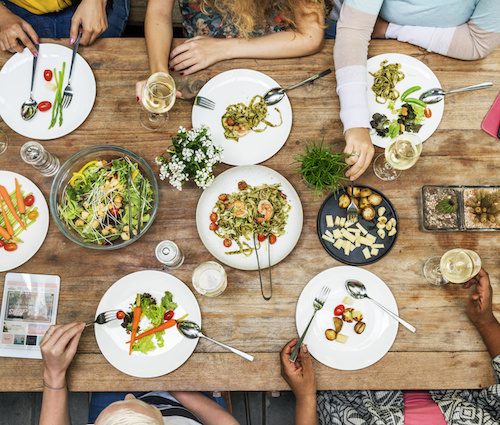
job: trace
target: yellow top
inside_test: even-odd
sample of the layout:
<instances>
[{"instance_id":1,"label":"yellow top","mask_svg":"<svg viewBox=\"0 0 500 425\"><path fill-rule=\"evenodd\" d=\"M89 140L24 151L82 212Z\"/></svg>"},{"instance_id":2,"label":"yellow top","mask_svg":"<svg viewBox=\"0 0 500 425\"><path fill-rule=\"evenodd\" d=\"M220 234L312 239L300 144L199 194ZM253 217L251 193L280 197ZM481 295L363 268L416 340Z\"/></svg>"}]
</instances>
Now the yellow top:
<instances>
[{"instance_id":1,"label":"yellow top","mask_svg":"<svg viewBox=\"0 0 500 425\"><path fill-rule=\"evenodd\" d=\"M54 12L58 12L72 5L72 0L9 0L14 4L27 10L32 13L39 15Z\"/></svg>"}]
</instances>

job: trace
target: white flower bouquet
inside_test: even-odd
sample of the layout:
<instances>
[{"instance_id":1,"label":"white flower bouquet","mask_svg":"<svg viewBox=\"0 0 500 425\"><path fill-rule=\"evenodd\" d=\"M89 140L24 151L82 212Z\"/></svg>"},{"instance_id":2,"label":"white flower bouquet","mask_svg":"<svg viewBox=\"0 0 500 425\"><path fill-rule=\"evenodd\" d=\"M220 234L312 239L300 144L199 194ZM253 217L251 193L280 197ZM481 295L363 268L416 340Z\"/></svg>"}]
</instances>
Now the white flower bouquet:
<instances>
[{"instance_id":1,"label":"white flower bouquet","mask_svg":"<svg viewBox=\"0 0 500 425\"><path fill-rule=\"evenodd\" d=\"M170 184L179 190L182 190L183 184L191 180L195 182L197 186L204 189L208 187L214 181L213 167L222 161L222 148L213 144L208 128L203 126L191 130L180 127L177 133L172 140L172 145L166 152L170 157L158 156L155 161L160 167L160 171L159 176L162 181L168 178Z\"/></svg>"}]
</instances>

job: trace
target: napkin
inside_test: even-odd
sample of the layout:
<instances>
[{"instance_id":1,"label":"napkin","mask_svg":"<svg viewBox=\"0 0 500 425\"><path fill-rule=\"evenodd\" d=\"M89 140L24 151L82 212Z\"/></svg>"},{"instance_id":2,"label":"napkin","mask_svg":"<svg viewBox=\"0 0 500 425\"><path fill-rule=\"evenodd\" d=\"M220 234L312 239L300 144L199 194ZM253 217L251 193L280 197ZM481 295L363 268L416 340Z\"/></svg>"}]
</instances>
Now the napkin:
<instances>
[{"instance_id":1,"label":"napkin","mask_svg":"<svg viewBox=\"0 0 500 425\"><path fill-rule=\"evenodd\" d=\"M492 106L486 115L482 122L481 126L482 130L494 137L500 139L500 92L496 98Z\"/></svg>"}]
</instances>

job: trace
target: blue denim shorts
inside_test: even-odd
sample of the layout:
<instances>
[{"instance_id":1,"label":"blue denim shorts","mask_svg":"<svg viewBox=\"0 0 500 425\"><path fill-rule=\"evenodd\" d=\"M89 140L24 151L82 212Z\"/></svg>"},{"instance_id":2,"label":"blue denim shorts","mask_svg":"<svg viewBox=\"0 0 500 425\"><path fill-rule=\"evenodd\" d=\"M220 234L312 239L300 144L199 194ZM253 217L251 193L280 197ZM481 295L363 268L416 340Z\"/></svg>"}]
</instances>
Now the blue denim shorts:
<instances>
[{"instance_id":1,"label":"blue denim shorts","mask_svg":"<svg viewBox=\"0 0 500 425\"><path fill-rule=\"evenodd\" d=\"M10 11L26 21L34 28L39 37L44 38L69 38L72 17L78 5L71 6L59 12L44 14L40 15L34 14L22 8L7 0L6 0L5 5ZM107 10L108 28L100 37L120 37L126 26L130 9L130 0L111 0L108 4Z\"/></svg>"}]
</instances>

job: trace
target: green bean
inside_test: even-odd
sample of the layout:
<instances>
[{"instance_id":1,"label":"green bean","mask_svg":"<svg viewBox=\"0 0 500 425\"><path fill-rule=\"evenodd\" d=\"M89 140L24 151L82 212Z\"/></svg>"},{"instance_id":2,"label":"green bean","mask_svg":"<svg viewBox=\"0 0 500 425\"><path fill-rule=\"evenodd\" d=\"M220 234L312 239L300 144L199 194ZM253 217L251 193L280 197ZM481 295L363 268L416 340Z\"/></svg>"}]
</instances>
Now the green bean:
<instances>
[{"instance_id":1,"label":"green bean","mask_svg":"<svg viewBox=\"0 0 500 425\"><path fill-rule=\"evenodd\" d=\"M404 102L411 103L424 107L424 108L427 107L427 104L423 101L419 99L413 98L406 98Z\"/></svg>"},{"instance_id":2,"label":"green bean","mask_svg":"<svg viewBox=\"0 0 500 425\"><path fill-rule=\"evenodd\" d=\"M401 95L401 101L403 101L404 102L407 96L421 89L421 86L416 85L409 88Z\"/></svg>"}]
</instances>

